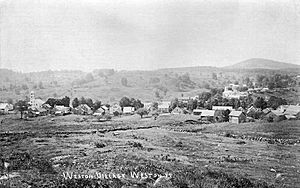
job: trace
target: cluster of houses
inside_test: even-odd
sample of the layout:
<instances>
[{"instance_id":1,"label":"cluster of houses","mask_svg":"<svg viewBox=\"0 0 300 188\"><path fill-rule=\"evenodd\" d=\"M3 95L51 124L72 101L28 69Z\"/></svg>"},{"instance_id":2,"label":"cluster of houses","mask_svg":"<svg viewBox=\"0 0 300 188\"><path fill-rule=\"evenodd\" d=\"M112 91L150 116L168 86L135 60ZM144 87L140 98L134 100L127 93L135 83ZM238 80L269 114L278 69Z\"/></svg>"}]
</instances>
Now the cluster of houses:
<instances>
[{"instance_id":1,"label":"cluster of houses","mask_svg":"<svg viewBox=\"0 0 300 188\"><path fill-rule=\"evenodd\" d=\"M225 111L230 112L228 116L229 122L236 123L241 123L246 122L250 119L256 118L256 119L264 117L263 118L269 121L277 121L286 119L290 120L295 119L300 119L300 105L283 105L275 110L267 108L263 110L258 109L253 106L247 109L239 108L236 110L231 106L213 106L211 110L205 109L195 109L191 112L184 108L177 107L170 111L171 102L167 101L163 101L158 104L157 108L154 108L152 102L147 102L143 103L145 108L148 112L155 111L159 114L184 114L191 113L196 116L199 116L200 119L206 120L210 122L220 122L220 111ZM131 115L135 113L135 108L130 106L122 108L119 104L116 103L110 106L106 105L101 105L98 109L94 110L86 104L81 104L74 108L57 105L55 105L53 109L49 104L46 104L43 100L35 98L34 92L31 91L28 111L26 113L27 116L32 117L41 116L49 114L58 115L64 115L73 113L73 114L101 116L106 115L114 115L114 116L122 114L125 115ZM10 113L8 112L13 110L13 105L6 103L0 103L0 114ZM178 100L183 103L187 103L191 98L187 97L178 98ZM231 86L235 92L238 85L231 85ZM259 114L259 117L253 117L253 114Z\"/></svg>"},{"instance_id":2,"label":"cluster of houses","mask_svg":"<svg viewBox=\"0 0 300 188\"><path fill-rule=\"evenodd\" d=\"M248 92L242 92L238 91L239 85L231 84L229 84L229 86L224 88L224 93L223 91L222 97L225 98L229 99L234 98L238 99L242 97L246 97L248 96Z\"/></svg>"},{"instance_id":3,"label":"cluster of houses","mask_svg":"<svg viewBox=\"0 0 300 188\"><path fill-rule=\"evenodd\" d=\"M239 99L243 97L247 97L249 94L258 93L271 92L269 88L248 88L247 91L238 91L238 88L240 88L240 85L233 84L229 84L229 86L226 86L222 95L223 98L232 99L232 98ZM243 87L246 87L246 85L243 85Z\"/></svg>"},{"instance_id":4,"label":"cluster of houses","mask_svg":"<svg viewBox=\"0 0 300 188\"><path fill-rule=\"evenodd\" d=\"M213 105L212 110L204 109L197 109L193 110L193 114L195 115L199 115L201 118L202 119L212 122L213 121L219 121L219 117L220 118L217 112L220 111L224 111L228 110L229 112L229 122L236 123L238 123L237 124L246 122L246 113L241 109L235 110L230 106L214 106Z\"/></svg>"}]
</instances>

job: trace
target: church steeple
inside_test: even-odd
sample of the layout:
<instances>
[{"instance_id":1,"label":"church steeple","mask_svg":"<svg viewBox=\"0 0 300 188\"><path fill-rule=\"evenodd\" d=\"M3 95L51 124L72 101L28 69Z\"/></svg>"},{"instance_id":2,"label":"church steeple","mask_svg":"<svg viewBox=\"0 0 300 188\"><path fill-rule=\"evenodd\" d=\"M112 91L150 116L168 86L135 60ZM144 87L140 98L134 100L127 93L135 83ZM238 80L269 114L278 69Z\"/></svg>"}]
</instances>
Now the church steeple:
<instances>
[{"instance_id":1,"label":"church steeple","mask_svg":"<svg viewBox=\"0 0 300 188\"><path fill-rule=\"evenodd\" d=\"M30 105L33 106L35 102L35 96L34 91L31 91L30 96Z\"/></svg>"}]
</instances>

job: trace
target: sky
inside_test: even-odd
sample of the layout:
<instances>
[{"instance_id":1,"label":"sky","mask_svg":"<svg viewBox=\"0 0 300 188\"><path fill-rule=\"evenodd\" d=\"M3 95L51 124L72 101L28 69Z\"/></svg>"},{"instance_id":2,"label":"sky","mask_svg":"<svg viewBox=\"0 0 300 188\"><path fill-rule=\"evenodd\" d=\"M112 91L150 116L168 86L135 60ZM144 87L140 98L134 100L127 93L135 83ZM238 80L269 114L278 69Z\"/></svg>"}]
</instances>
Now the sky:
<instances>
[{"instance_id":1,"label":"sky","mask_svg":"<svg viewBox=\"0 0 300 188\"><path fill-rule=\"evenodd\" d=\"M118 70L148 70L173 67L206 66L227 66L251 58L265 58L289 63L300 64L300 4L298 0L212 0L100 0L0 0L0 68L6 68L26 72L68 69L89 71L94 69L111 68Z\"/></svg>"}]
</instances>

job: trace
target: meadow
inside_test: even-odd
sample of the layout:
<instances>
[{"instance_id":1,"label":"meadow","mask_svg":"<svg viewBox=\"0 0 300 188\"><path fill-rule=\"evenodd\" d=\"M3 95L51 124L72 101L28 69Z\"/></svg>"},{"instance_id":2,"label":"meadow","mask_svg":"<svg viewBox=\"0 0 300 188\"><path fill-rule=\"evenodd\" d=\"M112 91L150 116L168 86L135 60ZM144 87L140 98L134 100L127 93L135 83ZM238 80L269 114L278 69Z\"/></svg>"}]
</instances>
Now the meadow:
<instances>
[{"instance_id":1,"label":"meadow","mask_svg":"<svg viewBox=\"0 0 300 188\"><path fill-rule=\"evenodd\" d=\"M95 117L89 116L73 115L52 117L48 116L30 119L26 121L19 119L18 115L12 115L1 116L1 134L0 139L1 157L11 165L7 169L1 166L2 175L0 179L0 187L121 187L176 187L180 188L191 187L294 187L300 186L300 152L299 148L300 140L300 121L284 121L277 123L252 123L236 124L226 123L202 124L195 115L172 115L160 116L155 120L149 116L141 119L138 115L115 117L110 121L100 122ZM9 172L9 180L5 175Z\"/></svg>"}]
</instances>

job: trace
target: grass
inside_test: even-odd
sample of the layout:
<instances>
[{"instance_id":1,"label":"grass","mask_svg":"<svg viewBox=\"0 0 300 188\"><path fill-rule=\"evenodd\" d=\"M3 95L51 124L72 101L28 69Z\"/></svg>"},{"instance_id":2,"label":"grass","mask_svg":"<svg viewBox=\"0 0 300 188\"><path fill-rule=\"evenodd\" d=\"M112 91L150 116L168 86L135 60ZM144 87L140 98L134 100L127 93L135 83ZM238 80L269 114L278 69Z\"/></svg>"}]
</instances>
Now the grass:
<instances>
[{"instance_id":1,"label":"grass","mask_svg":"<svg viewBox=\"0 0 300 188\"><path fill-rule=\"evenodd\" d=\"M10 180L19 187L26 187L30 185L34 187L120 187L124 186L151 187L177 187L284 187L294 187L300 179L298 170L300 166L298 159L299 153L296 145L283 145L278 143L270 144L264 141L244 140L232 137L232 135L243 135L262 136L270 138L292 139L299 138L299 121L288 121L280 123L249 123L236 125L228 123L214 124L189 124L187 120L196 117L185 115L177 115L165 117L159 117L156 121L150 118L142 119L133 117L127 118L114 118L108 122L93 122L93 117L86 117L86 121L76 122L76 119L86 116L69 115L61 117L54 117L54 121L50 121L50 117L37 118L32 121L22 121L12 118L1 125L3 131L10 131L10 133L1 133L1 140L0 145L2 157L11 162L11 170L20 174L20 177ZM96 172L111 172L127 174L126 178L110 180L79 179L65 180L61 174L67 171L90 174ZM159 180L155 178L130 178L130 172L147 172L157 174L172 173L172 179ZM279 134L283 126L285 130ZM15 133L20 131L25 133ZM280 174L279 178L275 177Z\"/></svg>"}]
</instances>

